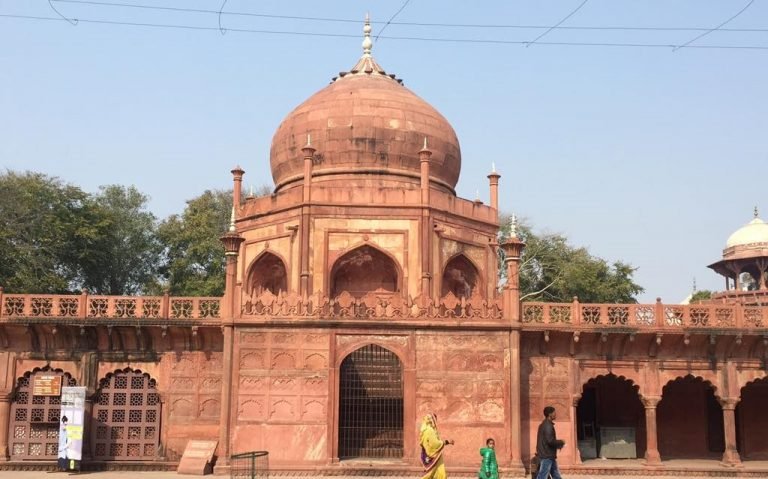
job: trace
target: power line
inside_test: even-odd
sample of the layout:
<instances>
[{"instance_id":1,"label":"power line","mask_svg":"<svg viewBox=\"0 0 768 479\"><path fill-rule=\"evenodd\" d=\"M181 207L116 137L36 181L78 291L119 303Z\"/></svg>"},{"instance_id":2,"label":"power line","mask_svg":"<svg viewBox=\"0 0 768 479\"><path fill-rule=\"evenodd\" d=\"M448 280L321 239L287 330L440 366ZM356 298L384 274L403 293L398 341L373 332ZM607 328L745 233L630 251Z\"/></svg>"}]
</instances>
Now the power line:
<instances>
[{"instance_id":1,"label":"power line","mask_svg":"<svg viewBox=\"0 0 768 479\"><path fill-rule=\"evenodd\" d=\"M686 47L695 41L717 30L731 21L736 18L749 8L754 2L754 0L750 0L741 10L722 23L716 27L695 37L684 44L676 48L672 51L676 51L680 48Z\"/></svg>"},{"instance_id":2,"label":"power line","mask_svg":"<svg viewBox=\"0 0 768 479\"><path fill-rule=\"evenodd\" d=\"M385 30L387 26L391 24L393 20L397 17L408 4L411 0L405 0L405 1L402 5L388 20L381 29L375 38L378 42L378 40L381 34Z\"/></svg>"},{"instance_id":3,"label":"power line","mask_svg":"<svg viewBox=\"0 0 768 479\"><path fill-rule=\"evenodd\" d=\"M708 27L669 27L603 26L563 26L512 24L477 24L413 22L402 22L390 21L390 25L450 28L506 29L521 29L544 30L548 29L563 30L652 31L676 31L709 32L713 30ZM111 7L115 7L186 13L219 14L219 10L201 9L138 4L132 4L116 2L105 2L93 0L50 0L54 2ZM276 19L360 24L360 19L354 19L268 14L234 11L221 12L222 15L254 17ZM752 28L748 29L740 28L718 28L717 30L723 32L761 33L768 32L768 28ZM388 22L378 21L372 21L371 24L385 24Z\"/></svg>"},{"instance_id":4,"label":"power line","mask_svg":"<svg viewBox=\"0 0 768 479\"><path fill-rule=\"evenodd\" d=\"M526 48L533 44L537 41L542 38L553 30L558 27L576 13L589 1L587 0L582 0L584 1L562 19L558 23L553 26L549 28L534 39L526 44Z\"/></svg>"},{"instance_id":5,"label":"power line","mask_svg":"<svg viewBox=\"0 0 768 479\"><path fill-rule=\"evenodd\" d=\"M205 31L220 31L215 25L210 27L178 24L133 22L79 18L78 23L173 29L181 29ZM398 36L382 36L381 38L394 40L453 43L516 45L525 45L530 42L523 41L483 39ZM537 45L564 46L622 47L647 48L676 48L676 44L640 43L603 42L537 42ZM228 28L227 31L242 33L306 36L341 38L359 38L359 35L351 34L256 29ZM750 45L691 45L686 48L703 49L745 50L768 50L768 46ZM67 21L63 18L8 14L0 14L0 18L9 18L39 21L51 21L56 22Z\"/></svg>"}]
</instances>

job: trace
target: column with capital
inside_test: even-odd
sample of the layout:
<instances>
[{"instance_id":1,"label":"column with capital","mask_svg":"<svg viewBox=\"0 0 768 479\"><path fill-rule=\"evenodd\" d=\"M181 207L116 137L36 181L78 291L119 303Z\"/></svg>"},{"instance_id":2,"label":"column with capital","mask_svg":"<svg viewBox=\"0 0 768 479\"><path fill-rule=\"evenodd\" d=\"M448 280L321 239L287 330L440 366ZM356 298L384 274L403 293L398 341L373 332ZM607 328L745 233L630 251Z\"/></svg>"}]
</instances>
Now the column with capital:
<instances>
[{"instance_id":1,"label":"column with capital","mask_svg":"<svg viewBox=\"0 0 768 479\"><path fill-rule=\"evenodd\" d=\"M521 310L519 284L519 268L522 252L526 244L516 236L516 223L514 217L510 226L510 236L502 242L501 247L506 255L504 260L507 274L506 281L502 293L502 304L504 316L509 321L512 328L510 332L510 373L511 441L511 459L513 467L522 466L522 428L520 415L521 411L521 379L520 352L521 337L520 326Z\"/></svg>"},{"instance_id":2,"label":"column with capital","mask_svg":"<svg viewBox=\"0 0 768 479\"><path fill-rule=\"evenodd\" d=\"M720 401L723 412L725 439L725 450L722 461L728 465L737 465L741 463L740 456L737 448L736 435L735 409L739 399L729 398L725 398Z\"/></svg>"},{"instance_id":3,"label":"column with capital","mask_svg":"<svg viewBox=\"0 0 768 479\"><path fill-rule=\"evenodd\" d=\"M646 430L646 452L645 457L647 466L657 466L661 464L660 454L658 450L658 444L657 421L656 414L657 406L661 398L659 397L646 397L642 399L645 408Z\"/></svg>"}]
</instances>

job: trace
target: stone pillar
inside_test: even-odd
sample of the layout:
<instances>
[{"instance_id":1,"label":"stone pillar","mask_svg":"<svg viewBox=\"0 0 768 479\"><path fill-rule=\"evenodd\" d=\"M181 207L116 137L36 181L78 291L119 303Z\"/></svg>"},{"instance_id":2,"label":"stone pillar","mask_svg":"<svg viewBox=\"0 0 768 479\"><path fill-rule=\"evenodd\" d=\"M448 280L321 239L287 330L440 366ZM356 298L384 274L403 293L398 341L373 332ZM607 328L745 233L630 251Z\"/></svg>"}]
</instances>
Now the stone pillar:
<instances>
[{"instance_id":1,"label":"stone pillar","mask_svg":"<svg viewBox=\"0 0 768 479\"><path fill-rule=\"evenodd\" d=\"M10 414L10 408L11 398L9 393L2 393L0 396L0 461L9 461L8 437Z\"/></svg>"},{"instance_id":2,"label":"stone pillar","mask_svg":"<svg viewBox=\"0 0 768 479\"><path fill-rule=\"evenodd\" d=\"M240 166L236 166L231 172L233 176L233 206L236 210L240 208L241 203L242 181L243 176L245 172Z\"/></svg>"},{"instance_id":3,"label":"stone pillar","mask_svg":"<svg viewBox=\"0 0 768 479\"><path fill-rule=\"evenodd\" d=\"M574 464L581 464L582 462L578 445L578 426L577 428L578 420L577 414L578 410L578 405L581 399L581 395L575 395L572 399L571 411L572 431L571 450L572 448L573 460Z\"/></svg>"},{"instance_id":4,"label":"stone pillar","mask_svg":"<svg viewBox=\"0 0 768 479\"><path fill-rule=\"evenodd\" d=\"M726 398L720 401L723 412L725 439L725 450L722 462L728 465L737 465L741 463L740 456L737 448L736 431L735 409L739 399Z\"/></svg>"},{"instance_id":5,"label":"stone pillar","mask_svg":"<svg viewBox=\"0 0 768 479\"><path fill-rule=\"evenodd\" d=\"M513 329L510 333L510 377L511 437L511 458L513 468L522 467L522 457L521 446L522 438L521 417L521 378L520 355L520 306L519 283L519 267L520 257L525 244L517 238L513 231L512 236L504 241L501 246L505 253L505 265L507 269L507 278L502 293L502 304L504 318L508 320Z\"/></svg>"},{"instance_id":6,"label":"stone pillar","mask_svg":"<svg viewBox=\"0 0 768 479\"><path fill-rule=\"evenodd\" d=\"M521 378L520 355L520 331L516 329L510 332L510 374L511 378L510 391L510 406L511 410L510 419L510 458L512 462L512 467L522 467L522 435L521 416L522 412L521 403Z\"/></svg>"},{"instance_id":7,"label":"stone pillar","mask_svg":"<svg viewBox=\"0 0 768 479\"><path fill-rule=\"evenodd\" d=\"M425 136L423 148L418 153L420 161L420 181L422 210L421 225L421 295L424 300L432 296L431 285L431 279L432 237L429 205L430 201L430 159L433 152L427 148L427 139Z\"/></svg>"},{"instance_id":8,"label":"stone pillar","mask_svg":"<svg viewBox=\"0 0 768 479\"><path fill-rule=\"evenodd\" d=\"M310 260L310 213L312 170L314 155L316 151L311 145L311 138L309 134L307 136L307 143L302 149L304 160L303 197L302 201L300 231L300 293L304 299L308 298L311 293L310 276L309 266Z\"/></svg>"},{"instance_id":9,"label":"stone pillar","mask_svg":"<svg viewBox=\"0 0 768 479\"><path fill-rule=\"evenodd\" d=\"M495 170L495 167L491 174L488 175L490 191L490 206L496 210L496 216L498 221L498 188L500 176Z\"/></svg>"},{"instance_id":10,"label":"stone pillar","mask_svg":"<svg viewBox=\"0 0 768 479\"><path fill-rule=\"evenodd\" d=\"M239 249L244 239L237 233L233 216L229 231L220 238L225 248L226 265L225 280L225 292L223 297L221 310L223 339L223 361L220 422L219 449L217 464L217 469L224 472L219 466L228 467L230 453L232 398L231 376L232 370L232 361L234 345L233 336L234 320L235 316L240 316L240 311L235 310L235 300Z\"/></svg>"},{"instance_id":11,"label":"stone pillar","mask_svg":"<svg viewBox=\"0 0 768 479\"><path fill-rule=\"evenodd\" d=\"M646 430L646 452L645 457L647 466L657 466L661 464L660 454L658 450L658 436L657 431L656 408L661 398L657 397L645 397L643 403L645 408Z\"/></svg>"}]
</instances>

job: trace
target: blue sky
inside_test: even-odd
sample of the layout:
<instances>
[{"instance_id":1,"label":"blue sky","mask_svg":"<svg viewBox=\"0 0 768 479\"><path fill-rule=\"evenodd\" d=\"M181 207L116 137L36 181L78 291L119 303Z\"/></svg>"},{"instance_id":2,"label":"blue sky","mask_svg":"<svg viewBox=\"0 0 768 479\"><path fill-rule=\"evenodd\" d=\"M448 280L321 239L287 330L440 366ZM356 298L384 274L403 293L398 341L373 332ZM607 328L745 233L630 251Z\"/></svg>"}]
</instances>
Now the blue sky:
<instances>
[{"instance_id":1,"label":"blue sky","mask_svg":"<svg viewBox=\"0 0 768 479\"><path fill-rule=\"evenodd\" d=\"M637 267L636 280L647 289L640 300L678 302L690 292L693 276L701 289L723 290L724 281L705 267L719 258L728 235L751 219L755 204L768 216L764 182L768 176L768 50L535 45L413 41L379 38L373 54L384 68L402 77L409 88L436 107L452 123L461 141L463 165L458 191L461 197L488 199L487 174L493 161L502 175L501 208L527 218L539 230L561 233L605 259L626 261ZM337 37L219 32L217 14L146 10L53 1L54 6L68 18L210 27L214 30L171 29L0 17L0 168L45 172L95 192L101 184L133 184L151 197L151 208L160 218L183 210L184 202L209 188L229 188L231 167L239 163L247 171L245 185L272 183L268 164L271 136L286 114L359 58L362 24L222 15L224 28L341 34L353 37ZM750 2L590 0L561 26L716 27ZM527 25L555 25L584 1L473 2L410 0L395 22ZM388 20L404 3L400 1L228 1L225 11L361 20L368 10L374 22ZM541 42L642 43L682 45L703 31L632 31L556 29L541 38ZM544 29L427 27L391 24L381 36L530 41ZM691 45L768 46L768 32L716 32ZM0 13L57 18L46 0L1 0ZM768 1L757 0L725 29L768 29ZM219 10L221 0L123 0L132 4Z\"/></svg>"}]
</instances>

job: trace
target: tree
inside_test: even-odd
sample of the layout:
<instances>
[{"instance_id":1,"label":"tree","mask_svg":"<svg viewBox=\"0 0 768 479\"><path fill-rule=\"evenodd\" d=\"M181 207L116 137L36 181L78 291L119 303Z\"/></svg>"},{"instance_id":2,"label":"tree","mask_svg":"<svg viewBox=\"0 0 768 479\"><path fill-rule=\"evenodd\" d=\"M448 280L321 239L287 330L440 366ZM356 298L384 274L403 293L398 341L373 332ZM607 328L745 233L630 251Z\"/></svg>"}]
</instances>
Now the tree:
<instances>
[{"instance_id":1,"label":"tree","mask_svg":"<svg viewBox=\"0 0 768 479\"><path fill-rule=\"evenodd\" d=\"M225 263L224 250L219 238L226 230L229 224L232 206L232 195L230 191L210 190L188 202L182 215L172 215L162 222L158 229L158 236L164 250L164 260L160 269L161 281L155 288L159 289L166 288L174 295L195 296L223 296L225 280Z\"/></svg>"},{"instance_id":2,"label":"tree","mask_svg":"<svg viewBox=\"0 0 768 479\"><path fill-rule=\"evenodd\" d=\"M97 206L81 188L64 183L57 178L31 172L19 173L7 171L0 176L0 268L0 285L4 286L7 292L20 293L65 293L77 288L80 271L80 261L93 251L100 238L104 220Z\"/></svg>"},{"instance_id":3,"label":"tree","mask_svg":"<svg viewBox=\"0 0 768 479\"><path fill-rule=\"evenodd\" d=\"M708 290L696 290L692 295L689 301L690 304L697 303L701 301L710 299L712 295L712 291Z\"/></svg>"},{"instance_id":4,"label":"tree","mask_svg":"<svg viewBox=\"0 0 768 479\"><path fill-rule=\"evenodd\" d=\"M564 235L551 233L535 234L530 226L524 223L517 224L517 236L527 244L521 256L520 277L521 299L532 301L570 302L575 295L582 303L636 303L636 295L645 290L633 281L634 268L629 264L619 261L610 263L603 259L592 255L586 248L571 246ZM509 235L509 221L504 221L500 234L503 239ZM500 268L503 280L504 268Z\"/></svg>"},{"instance_id":5,"label":"tree","mask_svg":"<svg viewBox=\"0 0 768 479\"><path fill-rule=\"evenodd\" d=\"M100 187L100 193L94 196L94 203L98 206L102 221L102 233L96 246L81 261L83 286L93 293L109 295L128 295L142 293L154 282L161 251L156 234L156 217L147 210L148 197L140 192L133 186L108 185Z\"/></svg>"}]
</instances>

